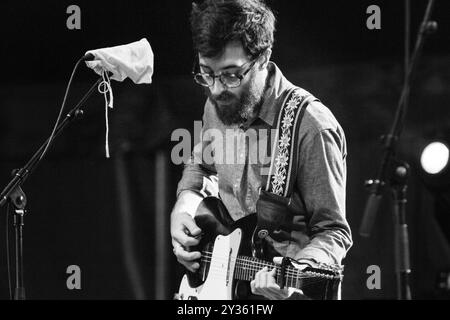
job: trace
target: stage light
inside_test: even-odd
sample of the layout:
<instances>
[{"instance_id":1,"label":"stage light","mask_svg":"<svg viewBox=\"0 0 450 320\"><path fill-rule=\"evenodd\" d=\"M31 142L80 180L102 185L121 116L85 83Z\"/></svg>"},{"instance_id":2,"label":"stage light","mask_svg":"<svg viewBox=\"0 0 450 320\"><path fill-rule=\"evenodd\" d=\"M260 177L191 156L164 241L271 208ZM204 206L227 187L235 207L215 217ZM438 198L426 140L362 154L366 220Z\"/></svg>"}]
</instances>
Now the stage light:
<instances>
[{"instance_id":1,"label":"stage light","mask_svg":"<svg viewBox=\"0 0 450 320\"><path fill-rule=\"evenodd\" d=\"M448 146L444 143L439 141L435 141L430 143L423 149L420 160L422 168L426 173L433 175L438 174L444 171L448 167L449 161L449 157L450 151Z\"/></svg>"}]
</instances>

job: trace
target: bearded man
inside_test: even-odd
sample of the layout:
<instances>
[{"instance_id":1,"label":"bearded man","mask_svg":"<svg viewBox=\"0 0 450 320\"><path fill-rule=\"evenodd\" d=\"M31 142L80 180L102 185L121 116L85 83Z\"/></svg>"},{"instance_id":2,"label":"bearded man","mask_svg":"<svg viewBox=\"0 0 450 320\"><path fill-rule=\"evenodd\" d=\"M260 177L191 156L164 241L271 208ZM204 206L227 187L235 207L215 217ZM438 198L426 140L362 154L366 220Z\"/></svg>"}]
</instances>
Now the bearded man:
<instances>
[{"instance_id":1,"label":"bearded man","mask_svg":"<svg viewBox=\"0 0 450 320\"><path fill-rule=\"evenodd\" d=\"M296 167L288 173L295 172L295 176L284 177L291 181L292 191L284 205L287 213L282 218L276 233L266 236L265 241L272 253L269 258L276 256L288 257L305 266L317 263L340 265L352 243L351 231L345 217L346 175L346 142L343 130L329 109L307 91L295 86L285 78L275 63L270 60L274 41L275 19L274 14L261 0L206 0L198 5L194 4L191 14L191 26L195 51L194 80L204 88L207 96L203 114L202 141L194 147L191 159L186 165L177 190L177 201L171 213L171 233L174 252L179 262L192 272L199 269L201 252L188 249L198 244L202 231L195 222L194 218L197 205L207 196L219 196L234 222L257 212L258 202L261 197L261 191L271 179L270 165L280 167L280 158L276 164L261 160L261 146L267 147L269 155L274 152L271 132L278 132L281 126L294 125L289 117L277 122L280 111L288 96L292 97L293 89L299 101L308 96L308 101L302 108L301 123L292 140L280 140L280 145L293 148ZM277 284L274 269L262 268L251 282L252 293L270 299L284 299L292 297L295 291ZM222 143L230 129L235 133L234 138L245 143L236 144ZM212 161L204 161L204 152L208 148L213 151ZM258 143L251 143L247 140L249 130L254 132ZM216 133L221 133L224 139L206 138L212 130ZM282 164L286 165L291 160L283 159Z\"/></svg>"}]
</instances>

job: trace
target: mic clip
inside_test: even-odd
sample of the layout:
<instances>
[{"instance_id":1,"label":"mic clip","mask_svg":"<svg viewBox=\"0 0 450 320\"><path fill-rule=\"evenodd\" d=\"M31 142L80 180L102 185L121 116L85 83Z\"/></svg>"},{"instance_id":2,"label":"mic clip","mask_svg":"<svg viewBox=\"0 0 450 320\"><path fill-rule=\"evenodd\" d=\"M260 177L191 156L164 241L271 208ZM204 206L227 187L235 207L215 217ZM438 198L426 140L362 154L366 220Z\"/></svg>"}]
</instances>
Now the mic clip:
<instances>
[{"instance_id":1,"label":"mic clip","mask_svg":"<svg viewBox=\"0 0 450 320\"><path fill-rule=\"evenodd\" d=\"M84 55L80 60L81 61L89 61L94 59L95 58L94 54L90 53L88 53Z\"/></svg>"}]
</instances>

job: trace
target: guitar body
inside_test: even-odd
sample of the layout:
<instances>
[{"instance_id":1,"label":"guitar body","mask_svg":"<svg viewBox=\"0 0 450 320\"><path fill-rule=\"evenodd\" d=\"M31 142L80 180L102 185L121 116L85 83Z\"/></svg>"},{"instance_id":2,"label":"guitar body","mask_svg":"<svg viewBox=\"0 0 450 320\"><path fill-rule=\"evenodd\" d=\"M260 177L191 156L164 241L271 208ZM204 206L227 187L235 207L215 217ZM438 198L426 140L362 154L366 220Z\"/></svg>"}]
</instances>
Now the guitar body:
<instances>
[{"instance_id":1,"label":"guitar body","mask_svg":"<svg viewBox=\"0 0 450 320\"><path fill-rule=\"evenodd\" d=\"M189 283L196 280L190 279L187 274L183 276L179 291L182 295L181 300L185 299L206 300L234 300L234 295L233 291L234 287L233 275L234 277L234 268L240 244L242 234L240 229L236 229L230 234L226 236L218 235L214 243L214 247L212 252L208 275L205 281L201 285L192 287Z\"/></svg>"},{"instance_id":2,"label":"guitar body","mask_svg":"<svg viewBox=\"0 0 450 320\"><path fill-rule=\"evenodd\" d=\"M264 297L252 295L248 279L253 279L253 275L247 272L256 269L255 265L259 265L263 259L266 250L265 242L254 235L256 224L256 213L234 222L220 199L213 197L206 197L200 204L196 212L195 221L203 233L202 237L198 246L190 248L190 251L200 251L202 256L199 270L194 273L187 271L182 280L176 298L182 300L223 300L256 299ZM305 295L300 298L305 299L339 299L339 286L342 278L339 270L335 272L325 266L325 269L311 268L300 275L297 283L301 283L301 289ZM287 272L292 275L294 268ZM240 268L238 276L235 268ZM243 261L238 267L237 261ZM247 281L237 280L235 279L246 279Z\"/></svg>"},{"instance_id":3,"label":"guitar body","mask_svg":"<svg viewBox=\"0 0 450 320\"><path fill-rule=\"evenodd\" d=\"M256 221L256 215L251 215L234 222L220 199L213 197L206 197L199 205L196 212L195 221L204 234L198 246L190 248L190 251L202 251L206 249L212 249L211 261L209 265L202 264L199 272L193 273L189 271L185 274L181 282L178 295L180 300L225 300L244 299L248 297L250 289L247 283L237 280L233 280L235 263L238 252L241 255L252 255L252 249L251 240Z\"/></svg>"}]
</instances>

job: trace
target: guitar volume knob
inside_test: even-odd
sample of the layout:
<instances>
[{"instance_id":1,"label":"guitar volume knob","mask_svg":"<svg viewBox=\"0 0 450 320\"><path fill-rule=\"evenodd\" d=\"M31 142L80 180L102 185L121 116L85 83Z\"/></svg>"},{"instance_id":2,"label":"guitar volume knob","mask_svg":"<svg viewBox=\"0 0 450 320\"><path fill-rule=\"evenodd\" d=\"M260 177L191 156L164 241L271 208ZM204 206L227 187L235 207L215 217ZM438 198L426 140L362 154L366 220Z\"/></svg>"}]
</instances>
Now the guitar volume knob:
<instances>
[{"instance_id":1,"label":"guitar volume knob","mask_svg":"<svg viewBox=\"0 0 450 320\"><path fill-rule=\"evenodd\" d=\"M268 235L268 230L264 229L261 230L257 232L259 233L257 234L260 239L263 239L267 237Z\"/></svg>"}]
</instances>

